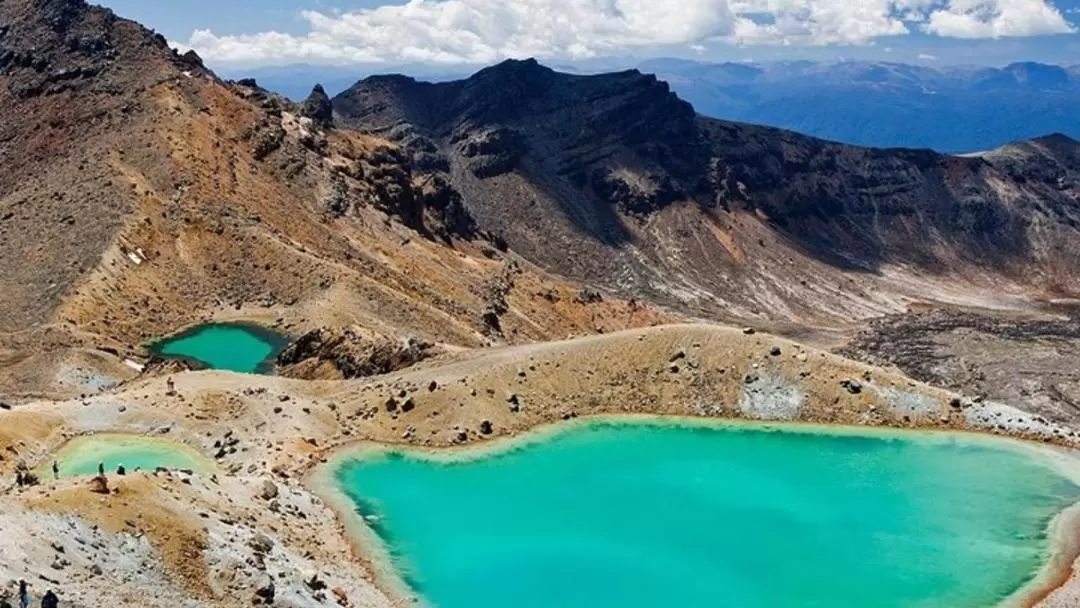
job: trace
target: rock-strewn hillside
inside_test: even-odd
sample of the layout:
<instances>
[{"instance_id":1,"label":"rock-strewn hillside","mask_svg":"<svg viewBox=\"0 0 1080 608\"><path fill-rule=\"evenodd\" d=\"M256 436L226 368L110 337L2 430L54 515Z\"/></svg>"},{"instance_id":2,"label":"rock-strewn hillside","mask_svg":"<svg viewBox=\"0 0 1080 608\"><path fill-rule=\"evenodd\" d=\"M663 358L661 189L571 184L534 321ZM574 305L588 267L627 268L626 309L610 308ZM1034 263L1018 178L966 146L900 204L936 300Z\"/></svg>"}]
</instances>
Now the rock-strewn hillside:
<instances>
[{"instance_id":1,"label":"rock-strewn hillside","mask_svg":"<svg viewBox=\"0 0 1080 608\"><path fill-rule=\"evenodd\" d=\"M784 322L804 336L926 300L1023 307L1041 298L1076 295L1077 142L1053 135L974 158L848 147L775 130L700 118L656 79L633 72L585 78L560 75L531 62L507 62L459 82L432 86L397 77L371 78L332 101L320 87L296 105L250 81L223 82L190 53L180 56L158 35L79 0L0 0L0 310L0 582L27 578L34 594L60 588L64 605L234 606L381 606L410 604L372 563L372 544L345 534L317 476L334 449L358 440L436 448L475 444L582 416L622 414L973 430L1076 446L1077 430L1016 407L956 394L756 330L699 324L647 328L693 314ZM280 376L241 375L154 362L139 376L143 341L207 319L261 321L300 338L278 358ZM92 480L49 479L59 448L79 435L111 431L187 445L206 461L206 469L109 472ZM911 329L884 323L851 346L851 353L966 389L953 367L911 365L907 353L927 349L920 327L965 328L932 319ZM1075 330L1000 331L973 323L986 336L1066 340ZM895 334L902 338L894 354L875 345ZM989 383L987 391L1012 400L1011 386ZM1069 391L1071 375L1045 387ZM967 344L962 334L941 348Z\"/></svg>"},{"instance_id":2,"label":"rock-strewn hillside","mask_svg":"<svg viewBox=\"0 0 1080 608\"><path fill-rule=\"evenodd\" d=\"M6 115L0 125L0 393L17 396L90 393L131 375L122 358L140 356L139 343L208 318L243 318L273 322L294 335L315 327L364 326L392 337L411 336L470 348L492 342L562 338L568 334L649 324L665 317L652 310L611 299L586 305L574 300L581 287L543 272L478 231L459 194L448 182L430 177L393 142L329 126L329 100L320 90L296 106L248 81L222 82L192 53L177 55L159 35L80 0L10 0L0 3L0 99Z\"/></svg>"},{"instance_id":3,"label":"rock-strewn hillside","mask_svg":"<svg viewBox=\"0 0 1080 608\"><path fill-rule=\"evenodd\" d=\"M577 279L602 282L623 292L711 315L735 314L784 321L831 323L901 310L912 300L1004 301L1009 294L1035 299L1077 294L1077 263L1080 259L1080 143L1057 134L975 157L952 157L924 150L881 150L836 144L784 131L700 117L656 78L633 71L593 76L561 75L530 60L503 62L462 81L428 85L402 76L370 77L334 98L339 123L396 140L416 159L459 189L480 228L498 234L526 257Z\"/></svg>"}]
</instances>

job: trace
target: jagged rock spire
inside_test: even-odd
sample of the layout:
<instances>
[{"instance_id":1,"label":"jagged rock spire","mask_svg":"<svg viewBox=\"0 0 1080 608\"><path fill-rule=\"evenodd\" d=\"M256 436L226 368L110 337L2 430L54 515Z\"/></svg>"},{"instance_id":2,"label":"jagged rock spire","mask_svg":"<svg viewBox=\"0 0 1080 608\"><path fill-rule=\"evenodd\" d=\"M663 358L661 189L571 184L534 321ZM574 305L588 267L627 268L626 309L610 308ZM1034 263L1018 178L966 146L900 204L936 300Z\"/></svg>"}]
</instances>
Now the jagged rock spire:
<instances>
[{"instance_id":1,"label":"jagged rock spire","mask_svg":"<svg viewBox=\"0 0 1080 608\"><path fill-rule=\"evenodd\" d=\"M316 123L324 127L329 127L333 126L333 105L331 100L325 91L321 84L316 84L307 99L300 105L299 114L312 120Z\"/></svg>"}]
</instances>

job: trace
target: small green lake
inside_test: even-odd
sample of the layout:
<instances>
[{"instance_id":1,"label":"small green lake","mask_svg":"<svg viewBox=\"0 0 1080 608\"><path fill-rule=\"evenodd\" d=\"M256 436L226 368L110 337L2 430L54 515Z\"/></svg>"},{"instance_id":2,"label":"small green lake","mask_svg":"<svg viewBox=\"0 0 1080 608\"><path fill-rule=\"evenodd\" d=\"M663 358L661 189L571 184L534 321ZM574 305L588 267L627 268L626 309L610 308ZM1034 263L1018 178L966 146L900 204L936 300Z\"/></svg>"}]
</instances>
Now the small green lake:
<instances>
[{"instance_id":1,"label":"small green lake","mask_svg":"<svg viewBox=\"0 0 1080 608\"><path fill-rule=\"evenodd\" d=\"M460 457L375 450L338 458L328 471L335 488L349 500L379 538L397 575L429 604L443 608L651 608L656 606L766 608L846 607L907 608L983 608L1000 603L1035 578L1050 555L1049 528L1057 515L1080 499L1080 489L1041 453L1003 441L942 434L869 435L629 422L597 422L557 430L551 436L501 452Z\"/></svg>"},{"instance_id":2,"label":"small green lake","mask_svg":"<svg viewBox=\"0 0 1080 608\"><path fill-rule=\"evenodd\" d=\"M246 323L215 323L197 326L148 345L149 352L162 357L186 360L199 367L247 373L272 373L275 358L289 342L288 337L258 325Z\"/></svg>"},{"instance_id":3,"label":"small green lake","mask_svg":"<svg viewBox=\"0 0 1080 608\"><path fill-rule=\"evenodd\" d=\"M181 443L149 437L108 434L99 434L75 438L63 447L53 458L58 462L61 476L66 477L90 475L97 475L99 463L104 464L107 473L112 473L122 464L129 473L138 469L151 471L158 467L177 469L188 469L204 472L212 470L213 466L210 461L195 450ZM51 477L51 461L42 465L40 473L45 477Z\"/></svg>"}]
</instances>

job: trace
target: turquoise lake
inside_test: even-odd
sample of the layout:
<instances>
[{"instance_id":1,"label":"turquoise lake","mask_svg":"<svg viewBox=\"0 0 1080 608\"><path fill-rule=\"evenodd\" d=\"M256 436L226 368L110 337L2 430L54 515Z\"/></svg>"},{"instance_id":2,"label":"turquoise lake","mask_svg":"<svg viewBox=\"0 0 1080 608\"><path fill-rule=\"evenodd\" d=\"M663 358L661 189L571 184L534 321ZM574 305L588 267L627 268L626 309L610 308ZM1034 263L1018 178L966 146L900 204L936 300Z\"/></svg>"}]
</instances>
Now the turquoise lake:
<instances>
[{"instance_id":1,"label":"turquoise lake","mask_svg":"<svg viewBox=\"0 0 1080 608\"><path fill-rule=\"evenodd\" d=\"M430 604L444 608L763 607L917 607L982 608L995 605L1033 579L1049 556L1048 528L1056 515L1080 499L1080 489L1042 458L1017 447L955 435L837 435L718 426L679 426L644 423L595 423L557 431L551 438L465 461L385 452L345 458L333 471L333 480L382 540L399 577Z\"/></svg>"},{"instance_id":2,"label":"turquoise lake","mask_svg":"<svg viewBox=\"0 0 1080 608\"><path fill-rule=\"evenodd\" d=\"M97 475L99 463L103 463L107 473L111 474L122 464L130 473L138 469L151 471L158 467L206 471L213 468L211 462L193 449L183 444L157 438L121 435L103 434L75 438L56 454L61 477ZM51 475L51 460L41 465L40 475L47 478Z\"/></svg>"},{"instance_id":3,"label":"turquoise lake","mask_svg":"<svg viewBox=\"0 0 1080 608\"><path fill-rule=\"evenodd\" d=\"M148 348L152 353L162 357L188 360L200 367L247 373L270 373L273 369L274 359L288 343L287 337L260 326L240 323L217 323L198 326L152 344Z\"/></svg>"}]
</instances>

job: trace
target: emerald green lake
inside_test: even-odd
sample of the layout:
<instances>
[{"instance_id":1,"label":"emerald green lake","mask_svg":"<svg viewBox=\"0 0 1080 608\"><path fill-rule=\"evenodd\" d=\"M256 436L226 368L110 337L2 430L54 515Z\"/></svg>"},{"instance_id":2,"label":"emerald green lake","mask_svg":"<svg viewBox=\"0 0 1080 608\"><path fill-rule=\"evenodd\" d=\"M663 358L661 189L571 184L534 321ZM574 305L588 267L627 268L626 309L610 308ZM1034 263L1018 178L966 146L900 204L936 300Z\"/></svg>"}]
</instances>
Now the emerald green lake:
<instances>
[{"instance_id":1,"label":"emerald green lake","mask_svg":"<svg viewBox=\"0 0 1080 608\"><path fill-rule=\"evenodd\" d=\"M104 463L107 473L112 473L122 464L130 473L138 469L151 471L158 467L204 471L213 467L210 461L186 445L161 439L136 436L102 434L76 438L67 444L54 458L58 461L61 477L97 475L99 463ZM46 477L51 476L51 461L42 466L41 474Z\"/></svg>"},{"instance_id":2,"label":"emerald green lake","mask_svg":"<svg viewBox=\"0 0 1080 608\"><path fill-rule=\"evenodd\" d=\"M370 452L337 461L331 479L380 538L399 577L428 603L443 608L763 607L917 607L984 608L1001 602L1034 578L1050 555L1049 526L1057 515L1080 498L1080 490L1044 457L1011 444L956 435L834 435L755 428L605 422L569 427L541 440L498 453L455 460L416 453Z\"/></svg>"},{"instance_id":3,"label":"emerald green lake","mask_svg":"<svg viewBox=\"0 0 1080 608\"><path fill-rule=\"evenodd\" d=\"M273 369L274 359L288 343L287 337L257 325L240 323L216 323L198 326L152 344L148 348L152 353L162 357L187 360L200 367L247 373L270 373Z\"/></svg>"}]
</instances>

